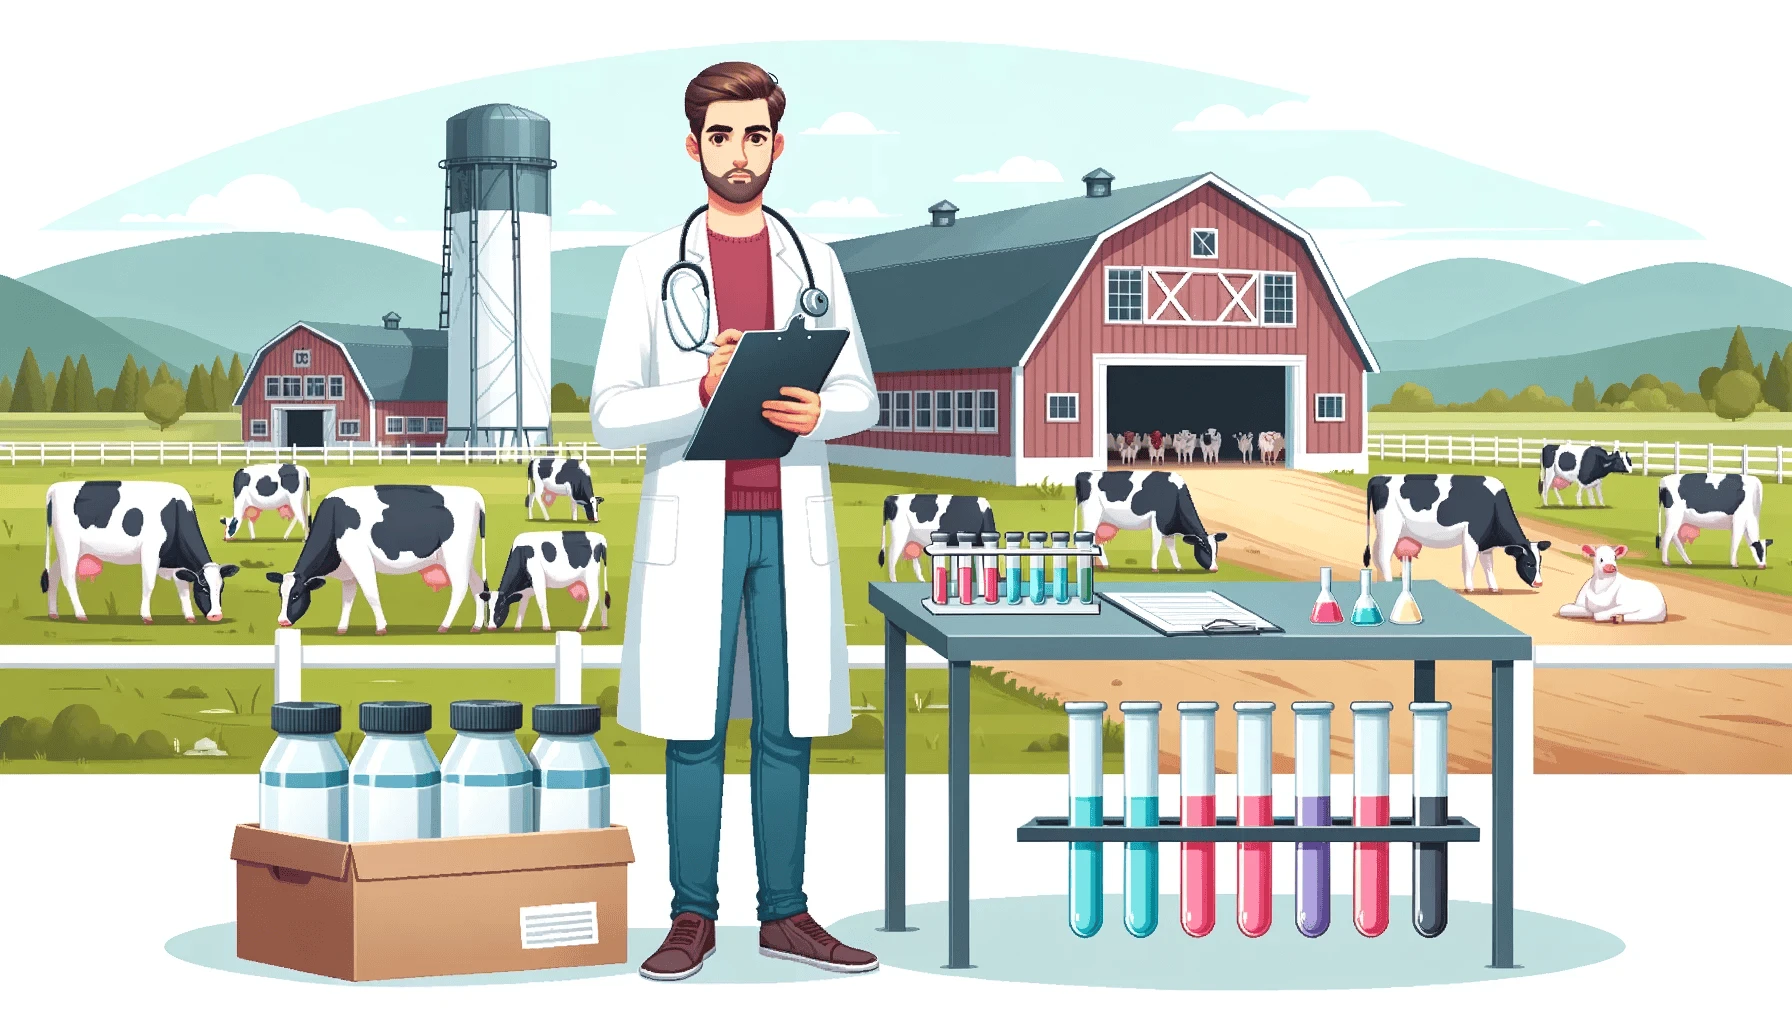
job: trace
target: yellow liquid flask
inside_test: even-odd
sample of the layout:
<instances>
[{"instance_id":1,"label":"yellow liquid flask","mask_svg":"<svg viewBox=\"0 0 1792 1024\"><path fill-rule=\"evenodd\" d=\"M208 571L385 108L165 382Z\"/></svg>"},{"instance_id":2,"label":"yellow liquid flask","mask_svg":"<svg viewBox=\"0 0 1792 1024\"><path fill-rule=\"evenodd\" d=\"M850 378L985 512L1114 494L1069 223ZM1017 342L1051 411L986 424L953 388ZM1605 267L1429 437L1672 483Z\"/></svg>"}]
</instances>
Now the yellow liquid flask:
<instances>
[{"instance_id":1,"label":"yellow liquid flask","mask_svg":"<svg viewBox=\"0 0 1792 1024\"><path fill-rule=\"evenodd\" d=\"M1389 621L1398 624L1418 624L1422 622L1422 616L1418 605L1411 592L1411 559L1402 559L1402 589L1389 616Z\"/></svg>"}]
</instances>

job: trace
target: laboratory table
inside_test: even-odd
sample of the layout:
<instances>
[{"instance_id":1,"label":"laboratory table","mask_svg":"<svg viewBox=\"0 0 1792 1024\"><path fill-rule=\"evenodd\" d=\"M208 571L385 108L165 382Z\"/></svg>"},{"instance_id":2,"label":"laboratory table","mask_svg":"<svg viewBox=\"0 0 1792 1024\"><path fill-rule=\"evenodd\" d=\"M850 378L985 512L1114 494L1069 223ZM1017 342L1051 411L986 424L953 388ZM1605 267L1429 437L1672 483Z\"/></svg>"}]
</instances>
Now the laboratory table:
<instances>
[{"instance_id":1,"label":"laboratory table","mask_svg":"<svg viewBox=\"0 0 1792 1024\"><path fill-rule=\"evenodd\" d=\"M885 617L886 931L906 931L906 662L910 635L948 661L948 968L970 968L970 666L972 662L1101 660L1410 661L1414 666L1413 701L1434 701L1437 661L1488 661L1492 667L1492 967L1513 967L1513 836L1514 662L1532 659L1532 639L1437 581L1415 581L1411 587L1425 618L1417 625L1313 625L1309 621L1317 584L1293 582L1147 582L1097 584L1096 592L1158 590L1211 591L1278 625L1282 633L1167 636L1106 601L1094 615L933 614L922 605L930 590L925 583L870 583L869 603ZM1383 610L1392 609L1400 584L1375 583L1370 590ZM1346 608L1357 594L1353 583L1333 588ZM1213 699L1211 694L1190 694L1188 699Z\"/></svg>"}]
</instances>

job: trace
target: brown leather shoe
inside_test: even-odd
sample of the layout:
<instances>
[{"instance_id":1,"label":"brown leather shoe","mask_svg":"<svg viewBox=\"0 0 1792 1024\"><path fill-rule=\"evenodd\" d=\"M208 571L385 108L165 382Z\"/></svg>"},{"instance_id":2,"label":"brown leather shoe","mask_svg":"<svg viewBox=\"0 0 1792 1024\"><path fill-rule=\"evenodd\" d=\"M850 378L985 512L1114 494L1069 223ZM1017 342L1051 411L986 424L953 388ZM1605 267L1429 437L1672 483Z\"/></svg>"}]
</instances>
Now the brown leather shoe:
<instances>
[{"instance_id":1,"label":"brown leather shoe","mask_svg":"<svg viewBox=\"0 0 1792 1024\"><path fill-rule=\"evenodd\" d=\"M805 912L779 920L762 923L760 933L760 953L765 956L792 961L839 973L860 973L876 970L880 964L874 954L847 946L834 938Z\"/></svg>"},{"instance_id":2,"label":"brown leather shoe","mask_svg":"<svg viewBox=\"0 0 1792 1024\"><path fill-rule=\"evenodd\" d=\"M696 974L715 950L715 923L693 912L685 912L674 917L667 937L656 952L645 960L639 969L639 973L648 979L664 981L682 980Z\"/></svg>"}]
</instances>

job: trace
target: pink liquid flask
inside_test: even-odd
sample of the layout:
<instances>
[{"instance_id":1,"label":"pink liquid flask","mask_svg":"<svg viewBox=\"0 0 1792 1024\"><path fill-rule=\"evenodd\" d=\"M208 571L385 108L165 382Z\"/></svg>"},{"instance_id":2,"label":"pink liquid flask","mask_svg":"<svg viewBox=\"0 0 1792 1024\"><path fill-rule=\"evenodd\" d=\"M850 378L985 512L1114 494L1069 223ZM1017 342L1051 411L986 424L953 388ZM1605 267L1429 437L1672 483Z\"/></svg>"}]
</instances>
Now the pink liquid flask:
<instances>
[{"instance_id":1,"label":"pink liquid flask","mask_svg":"<svg viewBox=\"0 0 1792 1024\"><path fill-rule=\"evenodd\" d=\"M1234 706L1238 721L1238 801L1237 824L1244 826L1273 826L1272 723L1274 704L1270 702L1236 702ZM1237 920L1241 933L1250 938L1262 937L1271 927L1273 904L1272 842L1240 842L1238 846Z\"/></svg>"},{"instance_id":2,"label":"pink liquid flask","mask_svg":"<svg viewBox=\"0 0 1792 1024\"><path fill-rule=\"evenodd\" d=\"M1216 702L1182 702L1177 705L1180 716L1181 790L1181 824L1185 827L1207 827L1216 824L1215 775L1215 716L1218 706ZM1212 842L1189 842L1181 844L1181 925L1186 934L1199 938L1210 934L1216 922L1216 844Z\"/></svg>"},{"instance_id":3,"label":"pink liquid flask","mask_svg":"<svg viewBox=\"0 0 1792 1024\"><path fill-rule=\"evenodd\" d=\"M1389 822L1389 718L1393 704L1386 702L1353 702L1354 792L1353 824L1364 826L1386 826ZM1389 925L1390 844L1383 842L1359 842L1354 845L1353 919L1356 929L1365 937L1378 937Z\"/></svg>"},{"instance_id":4,"label":"pink liquid flask","mask_svg":"<svg viewBox=\"0 0 1792 1024\"><path fill-rule=\"evenodd\" d=\"M1312 609L1310 620L1312 624L1340 624L1345 620L1342 610L1332 593L1332 569L1324 566L1321 570L1321 588Z\"/></svg>"}]
</instances>

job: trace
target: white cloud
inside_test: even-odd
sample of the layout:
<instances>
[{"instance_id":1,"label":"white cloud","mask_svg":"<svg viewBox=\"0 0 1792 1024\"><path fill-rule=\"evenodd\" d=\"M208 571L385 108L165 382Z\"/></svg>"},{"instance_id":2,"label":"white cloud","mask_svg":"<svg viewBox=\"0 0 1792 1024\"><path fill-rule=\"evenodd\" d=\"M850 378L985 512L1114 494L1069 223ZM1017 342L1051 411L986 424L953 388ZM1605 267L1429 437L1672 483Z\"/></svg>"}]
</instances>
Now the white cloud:
<instances>
[{"instance_id":1,"label":"white cloud","mask_svg":"<svg viewBox=\"0 0 1792 1024\"><path fill-rule=\"evenodd\" d=\"M588 198L583 204L567 212L571 215L592 216L605 216L614 215L615 211L606 205Z\"/></svg>"},{"instance_id":2,"label":"white cloud","mask_svg":"<svg viewBox=\"0 0 1792 1024\"><path fill-rule=\"evenodd\" d=\"M898 132L879 129L865 116L852 112L840 112L829 116L820 126L805 129L799 134L808 135L892 135Z\"/></svg>"},{"instance_id":3,"label":"white cloud","mask_svg":"<svg viewBox=\"0 0 1792 1024\"><path fill-rule=\"evenodd\" d=\"M403 224L407 223L407 219L400 215L393 218L394 224Z\"/></svg>"},{"instance_id":4,"label":"white cloud","mask_svg":"<svg viewBox=\"0 0 1792 1024\"><path fill-rule=\"evenodd\" d=\"M1272 207L1292 208L1296 207L1325 208L1399 207L1403 205L1400 201L1372 199L1367 189L1353 178L1333 175L1323 178L1311 187L1298 187L1290 191L1286 197L1264 194L1257 198Z\"/></svg>"},{"instance_id":5,"label":"white cloud","mask_svg":"<svg viewBox=\"0 0 1792 1024\"><path fill-rule=\"evenodd\" d=\"M304 203L294 185L279 177L262 173L239 177L222 188L217 195L203 195L193 200L184 213L156 214L127 214L120 218L123 223L152 223L215 226L237 230L308 233L366 241L382 240L389 230L372 214L361 208L343 208L327 211Z\"/></svg>"},{"instance_id":6,"label":"white cloud","mask_svg":"<svg viewBox=\"0 0 1792 1024\"><path fill-rule=\"evenodd\" d=\"M1288 100L1276 103L1262 113L1248 115L1238 108L1227 104L1212 105L1199 112L1195 118L1177 123L1171 131L1315 130L1343 128L1342 118L1315 101Z\"/></svg>"},{"instance_id":7,"label":"white cloud","mask_svg":"<svg viewBox=\"0 0 1792 1024\"><path fill-rule=\"evenodd\" d=\"M788 216L802 218L882 218L892 216L878 211L873 200L865 197L841 198L833 200L818 200L805 211L784 210Z\"/></svg>"},{"instance_id":8,"label":"white cloud","mask_svg":"<svg viewBox=\"0 0 1792 1024\"><path fill-rule=\"evenodd\" d=\"M981 182L1026 183L1059 182L1063 180L1061 173L1053 164L1043 160L1036 160L1026 156L1016 156L1004 162L998 170L961 174L955 177L956 182Z\"/></svg>"},{"instance_id":9,"label":"white cloud","mask_svg":"<svg viewBox=\"0 0 1792 1024\"><path fill-rule=\"evenodd\" d=\"M1604 225L1597 219L1587 221L1586 227L1592 228L1603 227Z\"/></svg>"}]
</instances>

